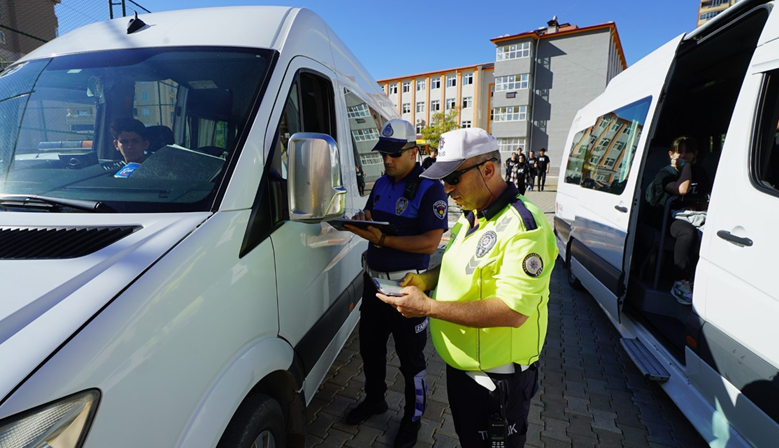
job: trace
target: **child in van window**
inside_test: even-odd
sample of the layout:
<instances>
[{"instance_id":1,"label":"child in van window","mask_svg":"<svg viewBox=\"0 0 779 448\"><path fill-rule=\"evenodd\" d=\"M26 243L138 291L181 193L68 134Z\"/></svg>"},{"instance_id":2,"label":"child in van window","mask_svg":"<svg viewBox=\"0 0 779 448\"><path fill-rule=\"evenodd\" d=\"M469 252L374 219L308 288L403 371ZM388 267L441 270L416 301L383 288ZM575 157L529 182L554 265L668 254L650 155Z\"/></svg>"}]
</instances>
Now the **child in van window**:
<instances>
[{"instance_id":1,"label":"child in van window","mask_svg":"<svg viewBox=\"0 0 779 448\"><path fill-rule=\"evenodd\" d=\"M662 211L668 199L673 195L682 198L674 206L674 215L679 215L679 219L672 219L669 228L670 235L675 238L674 255L675 281L671 290L672 295L682 304L689 305L692 301L692 282L700 245L699 229L689 221L684 219L690 213L680 213L680 211L705 209L708 195L711 190L711 183L706 172L695 164L698 154L696 141L692 137L683 136L675 139L669 151L670 164L659 171L647 192L647 201L659 211L658 222L662 222Z\"/></svg>"}]
</instances>

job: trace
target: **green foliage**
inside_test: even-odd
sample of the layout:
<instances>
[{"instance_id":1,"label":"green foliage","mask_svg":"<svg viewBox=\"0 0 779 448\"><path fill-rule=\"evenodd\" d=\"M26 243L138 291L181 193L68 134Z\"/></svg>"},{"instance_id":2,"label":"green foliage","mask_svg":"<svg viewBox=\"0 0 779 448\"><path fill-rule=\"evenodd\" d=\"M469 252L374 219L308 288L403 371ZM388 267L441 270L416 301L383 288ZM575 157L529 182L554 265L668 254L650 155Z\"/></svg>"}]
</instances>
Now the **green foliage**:
<instances>
[{"instance_id":1,"label":"green foliage","mask_svg":"<svg viewBox=\"0 0 779 448\"><path fill-rule=\"evenodd\" d=\"M422 138L426 140L429 146L437 149L441 134L453 130L458 129L459 125L457 121L458 113L458 109L451 109L448 113L444 114L440 112L434 114L429 125L422 128L421 133Z\"/></svg>"}]
</instances>

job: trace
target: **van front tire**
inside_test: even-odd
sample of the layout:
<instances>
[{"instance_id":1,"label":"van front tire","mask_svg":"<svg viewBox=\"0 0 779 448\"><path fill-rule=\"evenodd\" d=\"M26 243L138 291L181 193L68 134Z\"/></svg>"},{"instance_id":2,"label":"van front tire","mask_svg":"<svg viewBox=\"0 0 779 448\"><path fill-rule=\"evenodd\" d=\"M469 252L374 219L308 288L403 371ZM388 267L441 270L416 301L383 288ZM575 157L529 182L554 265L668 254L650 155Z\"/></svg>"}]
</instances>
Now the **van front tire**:
<instances>
[{"instance_id":1,"label":"van front tire","mask_svg":"<svg viewBox=\"0 0 779 448\"><path fill-rule=\"evenodd\" d=\"M571 267L570 242L568 246L566 261L565 263L565 267L567 270L567 279L568 283L573 289L578 290L583 290L583 286L579 280L572 271Z\"/></svg>"},{"instance_id":2,"label":"van front tire","mask_svg":"<svg viewBox=\"0 0 779 448\"><path fill-rule=\"evenodd\" d=\"M253 447L264 448L286 447L286 437L284 416L280 405L272 397L262 394L248 396L239 407L218 444L216 448L249 448Z\"/></svg>"}]
</instances>

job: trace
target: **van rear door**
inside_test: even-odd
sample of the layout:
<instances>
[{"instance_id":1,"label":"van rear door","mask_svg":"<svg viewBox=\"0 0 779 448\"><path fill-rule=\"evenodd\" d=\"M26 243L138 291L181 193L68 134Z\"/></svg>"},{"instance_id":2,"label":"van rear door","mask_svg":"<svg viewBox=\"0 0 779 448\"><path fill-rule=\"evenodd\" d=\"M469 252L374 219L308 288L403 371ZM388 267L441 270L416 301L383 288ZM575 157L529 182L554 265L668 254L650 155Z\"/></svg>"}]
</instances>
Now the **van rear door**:
<instances>
[{"instance_id":1,"label":"van rear door","mask_svg":"<svg viewBox=\"0 0 779 448\"><path fill-rule=\"evenodd\" d=\"M613 79L604 93L586 107L588 127L580 130L572 141L564 183L579 183L578 209L571 230L571 271L614 318L618 319L621 306L619 299L624 293L628 271L624 257L629 230L634 228L636 220L631 213L640 197L636 190L640 183L640 170L655 113L661 101L665 83L683 35L680 35L637 63L628 70Z\"/></svg>"}]
</instances>

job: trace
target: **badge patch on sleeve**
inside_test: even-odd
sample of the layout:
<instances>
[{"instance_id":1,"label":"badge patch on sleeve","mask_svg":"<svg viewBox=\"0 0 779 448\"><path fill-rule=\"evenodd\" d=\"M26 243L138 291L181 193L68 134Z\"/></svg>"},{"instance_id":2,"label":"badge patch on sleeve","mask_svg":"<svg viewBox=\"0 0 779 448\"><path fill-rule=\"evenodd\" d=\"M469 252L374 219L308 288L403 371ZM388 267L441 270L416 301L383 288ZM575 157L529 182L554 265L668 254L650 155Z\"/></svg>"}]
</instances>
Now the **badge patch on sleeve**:
<instances>
[{"instance_id":1,"label":"badge patch on sleeve","mask_svg":"<svg viewBox=\"0 0 779 448\"><path fill-rule=\"evenodd\" d=\"M440 201L435 202L433 206L435 216L440 219L443 220L446 215L447 209L448 206L446 202L442 200L438 200Z\"/></svg>"},{"instance_id":2,"label":"badge patch on sleeve","mask_svg":"<svg viewBox=\"0 0 779 448\"><path fill-rule=\"evenodd\" d=\"M532 253L527 255L524 259L522 264L524 272L529 276L534 277L540 276L543 271L543 261L540 255Z\"/></svg>"},{"instance_id":3,"label":"badge patch on sleeve","mask_svg":"<svg viewBox=\"0 0 779 448\"><path fill-rule=\"evenodd\" d=\"M497 241L497 234L493 231L487 231L481 238L478 243L476 251L476 257L480 258L486 254L489 250L493 248Z\"/></svg>"}]
</instances>

